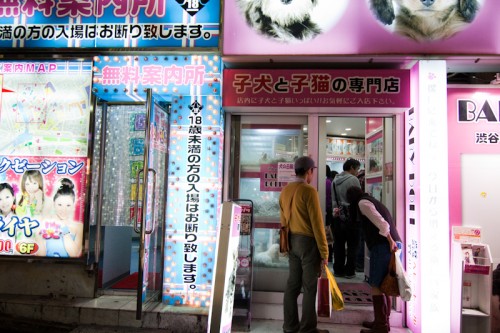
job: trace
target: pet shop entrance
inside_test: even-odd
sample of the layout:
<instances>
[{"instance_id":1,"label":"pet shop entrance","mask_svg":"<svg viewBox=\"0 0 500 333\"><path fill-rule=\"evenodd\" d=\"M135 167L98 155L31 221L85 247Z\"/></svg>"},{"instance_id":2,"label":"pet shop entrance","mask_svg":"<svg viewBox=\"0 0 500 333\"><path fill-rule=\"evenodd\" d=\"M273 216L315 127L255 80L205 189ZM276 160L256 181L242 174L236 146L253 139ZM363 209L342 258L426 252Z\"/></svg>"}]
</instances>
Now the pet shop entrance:
<instances>
[{"instance_id":1,"label":"pet shop entrance","mask_svg":"<svg viewBox=\"0 0 500 333\"><path fill-rule=\"evenodd\" d=\"M126 294L137 295L137 320L141 315L143 302L158 301L161 294L163 240L165 217L167 180L166 169L168 164L169 112L169 104L165 102L148 90L147 101L142 103L109 103L98 100L95 104L96 121L94 157L98 167L92 170L92 188L98 190L93 197L91 212L92 230L90 237L94 237L100 251L96 259L99 268L98 285L103 293L111 289L114 294Z\"/></svg>"},{"instance_id":2,"label":"pet shop entrance","mask_svg":"<svg viewBox=\"0 0 500 333\"><path fill-rule=\"evenodd\" d=\"M286 258L280 257L278 251L279 231L279 194L283 186L278 175L278 162L292 162L299 156L310 155L318 162L317 183L323 211L326 209L326 165L333 171L341 173L343 164L348 158L358 159L361 164L359 179L365 190L383 202L394 212L394 186L392 167L395 156L394 142L395 122L393 116L368 117L360 115L355 117L335 116L248 116L231 114L231 143L229 193L230 197L249 199L254 202L254 269L253 290L259 292L284 292L288 272L288 263ZM358 267L354 277L347 278L341 277L337 278L340 286L346 294L360 295L360 297L350 297L345 301L356 304L365 304L370 301L370 292L364 283L368 275L369 258L365 255L364 244L359 251Z\"/></svg>"}]
</instances>

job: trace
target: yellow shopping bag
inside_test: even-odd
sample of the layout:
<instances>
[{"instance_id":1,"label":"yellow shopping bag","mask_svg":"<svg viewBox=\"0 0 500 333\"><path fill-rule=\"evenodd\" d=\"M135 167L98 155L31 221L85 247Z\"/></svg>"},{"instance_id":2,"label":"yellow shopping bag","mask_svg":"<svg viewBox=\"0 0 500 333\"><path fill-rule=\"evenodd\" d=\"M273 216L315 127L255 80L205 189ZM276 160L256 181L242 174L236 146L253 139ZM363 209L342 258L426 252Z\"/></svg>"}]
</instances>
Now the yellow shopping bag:
<instances>
[{"instance_id":1,"label":"yellow shopping bag","mask_svg":"<svg viewBox=\"0 0 500 333\"><path fill-rule=\"evenodd\" d=\"M344 302L342 293L339 288L333 274L329 269L327 265L325 265L325 270L327 277L329 281L330 290L332 297L332 305L333 309L339 311L339 310L343 310L344 306Z\"/></svg>"}]
</instances>

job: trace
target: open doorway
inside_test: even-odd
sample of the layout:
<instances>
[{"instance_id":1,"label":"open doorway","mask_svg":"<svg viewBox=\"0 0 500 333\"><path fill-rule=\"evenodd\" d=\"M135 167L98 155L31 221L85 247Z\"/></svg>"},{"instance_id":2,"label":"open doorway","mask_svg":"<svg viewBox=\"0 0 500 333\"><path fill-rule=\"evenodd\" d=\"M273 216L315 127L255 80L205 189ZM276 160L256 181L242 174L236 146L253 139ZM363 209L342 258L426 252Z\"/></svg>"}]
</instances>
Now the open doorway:
<instances>
[{"instance_id":1,"label":"open doorway","mask_svg":"<svg viewBox=\"0 0 500 333\"><path fill-rule=\"evenodd\" d=\"M108 103L104 101L96 101L95 106L96 117L94 155L96 167L92 170L91 237L94 237L95 261L98 271L98 286L100 293L127 294L137 294L138 320L143 308L143 304L152 301L159 301L161 293L163 264L163 243L165 223L168 153L169 123L169 104L154 95L148 90L147 101L138 103Z\"/></svg>"},{"instance_id":2,"label":"open doorway","mask_svg":"<svg viewBox=\"0 0 500 333\"><path fill-rule=\"evenodd\" d=\"M347 117L325 116L318 117L318 137L312 138L308 129L310 118L302 116L272 117L231 115L231 129L233 140L231 141L229 194L231 198L251 199L254 204L254 267L253 290L259 292L284 292L288 270L286 258L280 258L277 251L279 223L279 195L283 184L280 184L276 171L278 163L292 163L296 157L306 155L313 151L318 151L318 188L323 211L326 211L325 202L326 165L340 173L344 162L347 158L357 158L366 174L364 178L360 177L366 191L379 199L393 211L393 192L394 185L391 166L394 159L393 120L392 116L378 117ZM355 279L337 279L340 284L360 284L366 281L368 260L364 254L364 247L361 253L362 266ZM366 298L370 297L368 286Z\"/></svg>"},{"instance_id":3,"label":"open doorway","mask_svg":"<svg viewBox=\"0 0 500 333\"><path fill-rule=\"evenodd\" d=\"M343 167L347 160L353 159L359 162L359 169L356 175L364 192L368 193L385 204L394 217L394 181L392 164L394 160L394 126L392 117L335 117L327 116L319 118L319 166L324 168L324 172L319 172L318 186L320 195L326 212L328 188L336 177L342 177ZM364 243L361 230L359 230L359 241L357 249L355 274L337 277L337 283L346 285L359 284L366 282L369 276L369 255ZM369 286L365 283L366 287L362 294L367 298L371 298ZM333 253L333 242L331 242L331 250ZM333 257L331 267L333 271ZM356 297L352 297L354 302ZM357 289L358 297L360 294ZM330 181L325 179L329 177Z\"/></svg>"}]
</instances>

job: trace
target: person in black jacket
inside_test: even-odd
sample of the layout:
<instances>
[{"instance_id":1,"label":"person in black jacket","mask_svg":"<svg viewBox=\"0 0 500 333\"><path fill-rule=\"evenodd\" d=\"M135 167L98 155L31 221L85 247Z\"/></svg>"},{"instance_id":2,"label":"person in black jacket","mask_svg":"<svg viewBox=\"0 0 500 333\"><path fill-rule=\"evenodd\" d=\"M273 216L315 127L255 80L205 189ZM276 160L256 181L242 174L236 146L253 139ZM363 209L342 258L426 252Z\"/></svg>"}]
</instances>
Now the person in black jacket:
<instances>
[{"instance_id":1,"label":"person in black jacket","mask_svg":"<svg viewBox=\"0 0 500 333\"><path fill-rule=\"evenodd\" d=\"M390 330L389 319L391 307L391 298L383 294L379 288L381 284L388 272L389 263L392 253L398 250L396 242L401 240L397 231L391 215L386 206L378 200L366 193L356 186L351 186L346 193L346 198L350 205L350 212L352 220L356 219L361 222L361 226L366 244L370 253L370 265L368 282L372 288L372 295L374 312L375 318L373 322L364 322L362 325L370 329L362 329L360 333L386 333Z\"/></svg>"}]
</instances>

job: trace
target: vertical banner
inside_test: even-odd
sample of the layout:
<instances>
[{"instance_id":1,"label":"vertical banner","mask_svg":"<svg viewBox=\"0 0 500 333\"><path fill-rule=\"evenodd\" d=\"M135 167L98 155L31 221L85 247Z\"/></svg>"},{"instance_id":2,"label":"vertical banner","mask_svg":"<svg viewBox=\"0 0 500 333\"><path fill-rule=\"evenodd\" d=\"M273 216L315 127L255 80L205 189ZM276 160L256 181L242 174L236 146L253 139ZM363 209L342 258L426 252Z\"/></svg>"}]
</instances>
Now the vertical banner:
<instances>
[{"instance_id":1,"label":"vertical banner","mask_svg":"<svg viewBox=\"0 0 500 333\"><path fill-rule=\"evenodd\" d=\"M238 250L240 231L241 212L242 212L241 206L231 202L224 202L222 209L222 213L217 238L216 255L215 260L213 290L210 305L208 332L213 333L217 332L224 333L230 333L231 329L235 287L237 262L238 258Z\"/></svg>"},{"instance_id":2,"label":"vertical banner","mask_svg":"<svg viewBox=\"0 0 500 333\"><path fill-rule=\"evenodd\" d=\"M446 102L446 61L419 61L419 91L418 110L417 114L419 126L416 130L418 134L419 148L420 224L420 275L421 287L420 291L422 320L421 325L421 332L450 332L450 320L443 320L450 317L450 281L449 277L450 261L450 234L448 208L448 171L447 167L440 168L439 166L447 166L448 161L447 132L447 125Z\"/></svg>"},{"instance_id":3,"label":"vertical banner","mask_svg":"<svg viewBox=\"0 0 500 333\"><path fill-rule=\"evenodd\" d=\"M0 255L40 256L53 257L80 257L82 252L87 163L87 153L90 107L91 64L86 62L27 62L0 62L0 71L3 85L1 95L0 124Z\"/></svg>"}]
</instances>

